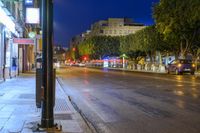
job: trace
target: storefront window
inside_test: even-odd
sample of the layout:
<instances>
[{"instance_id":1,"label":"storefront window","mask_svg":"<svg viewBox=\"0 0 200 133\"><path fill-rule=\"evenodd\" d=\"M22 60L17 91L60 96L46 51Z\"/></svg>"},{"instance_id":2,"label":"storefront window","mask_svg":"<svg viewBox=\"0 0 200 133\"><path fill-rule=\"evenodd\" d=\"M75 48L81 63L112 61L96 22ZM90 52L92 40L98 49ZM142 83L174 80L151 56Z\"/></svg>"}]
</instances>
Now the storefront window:
<instances>
[{"instance_id":1,"label":"storefront window","mask_svg":"<svg viewBox=\"0 0 200 133\"><path fill-rule=\"evenodd\" d=\"M10 67L10 65L11 59L10 61L11 58L10 45L8 38L6 41L6 67Z\"/></svg>"}]
</instances>

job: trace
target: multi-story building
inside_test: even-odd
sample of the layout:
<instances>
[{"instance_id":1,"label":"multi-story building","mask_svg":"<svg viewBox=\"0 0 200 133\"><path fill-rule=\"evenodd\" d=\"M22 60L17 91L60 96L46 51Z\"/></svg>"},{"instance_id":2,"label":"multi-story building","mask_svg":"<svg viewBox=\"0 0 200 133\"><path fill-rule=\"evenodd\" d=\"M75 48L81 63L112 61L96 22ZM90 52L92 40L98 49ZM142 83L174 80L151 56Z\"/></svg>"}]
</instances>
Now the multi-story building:
<instances>
[{"instance_id":1,"label":"multi-story building","mask_svg":"<svg viewBox=\"0 0 200 133\"><path fill-rule=\"evenodd\" d=\"M87 31L79 35L74 36L71 40L70 43L70 49L73 48L74 48L87 38L90 36L90 30L87 30Z\"/></svg>"},{"instance_id":2,"label":"multi-story building","mask_svg":"<svg viewBox=\"0 0 200 133\"><path fill-rule=\"evenodd\" d=\"M101 20L91 25L91 30L89 30L86 32L76 36L72 38L72 39L70 43L70 48L76 47L75 46L80 44L82 41L91 36L123 36L131 34L133 34L137 31L143 29L145 26L142 24L133 22L133 20L129 18L110 18L107 20Z\"/></svg>"},{"instance_id":3,"label":"multi-story building","mask_svg":"<svg viewBox=\"0 0 200 133\"><path fill-rule=\"evenodd\" d=\"M133 22L133 20L129 18L110 18L107 20L102 20L95 23L91 26L91 30L90 35L93 36L123 36L131 34L133 34L137 31L143 29L145 26L142 24Z\"/></svg>"},{"instance_id":4,"label":"multi-story building","mask_svg":"<svg viewBox=\"0 0 200 133\"><path fill-rule=\"evenodd\" d=\"M82 35L77 35L73 37L72 38L70 41L70 46L69 44L70 49L74 48L78 45L83 41Z\"/></svg>"},{"instance_id":5,"label":"multi-story building","mask_svg":"<svg viewBox=\"0 0 200 133\"><path fill-rule=\"evenodd\" d=\"M42 41L40 33L41 27L40 29L40 24L38 24L26 23L24 18L24 26L25 30L24 31L23 38L27 38L32 39L34 40L34 44L18 44L19 50L19 72L22 73L26 72L27 71L31 71L34 67L35 69L36 63L36 55L41 56L42 50ZM26 9L27 8L39 8L40 6L40 0L31 0L27 2L29 2L32 4L25 4L24 2L24 13ZM30 35L30 34L34 34L32 38Z\"/></svg>"},{"instance_id":6,"label":"multi-story building","mask_svg":"<svg viewBox=\"0 0 200 133\"><path fill-rule=\"evenodd\" d=\"M32 70L36 65L36 58L35 60L36 55L41 55L42 47L41 45L42 43L40 32L40 24L38 23L31 23L25 19L25 15L29 16L25 13L25 12L27 8L32 8L38 9L40 5L40 0L4 0L5 5L8 5L8 9L10 4L11 5L14 6L12 5L19 3L19 8L18 6L20 17L16 18L15 21L21 20L20 21L20 26L21 24L23 28L23 32L21 32L22 34L18 40L19 41L13 41L15 46L18 48L17 65L18 69L18 73L21 73ZM13 10L9 11L12 12L12 11ZM29 41L24 41L27 40Z\"/></svg>"},{"instance_id":7,"label":"multi-story building","mask_svg":"<svg viewBox=\"0 0 200 133\"><path fill-rule=\"evenodd\" d=\"M64 63L66 59L66 51L68 50L64 50L66 49L61 46L55 46L54 49L54 59L57 59L55 60L61 63Z\"/></svg>"},{"instance_id":8,"label":"multi-story building","mask_svg":"<svg viewBox=\"0 0 200 133\"><path fill-rule=\"evenodd\" d=\"M23 33L23 27L22 29L23 21L23 13L22 8L23 10L23 5L22 0L0 0L0 80L8 78L10 78L17 75L18 71L18 46L13 44L13 38L15 38L22 37Z\"/></svg>"}]
</instances>

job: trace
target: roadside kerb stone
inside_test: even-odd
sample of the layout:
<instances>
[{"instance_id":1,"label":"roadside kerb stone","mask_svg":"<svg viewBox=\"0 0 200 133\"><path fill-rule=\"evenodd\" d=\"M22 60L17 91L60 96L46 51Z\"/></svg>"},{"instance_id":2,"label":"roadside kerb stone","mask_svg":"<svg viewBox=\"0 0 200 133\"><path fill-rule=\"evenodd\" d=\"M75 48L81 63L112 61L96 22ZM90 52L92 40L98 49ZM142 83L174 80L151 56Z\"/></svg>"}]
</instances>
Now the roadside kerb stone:
<instances>
[{"instance_id":1,"label":"roadside kerb stone","mask_svg":"<svg viewBox=\"0 0 200 133\"><path fill-rule=\"evenodd\" d=\"M41 117L41 109L36 108L35 101L35 79L34 74L24 74L16 78L0 83L0 93L2 93L2 95L0 95L0 132L5 133L11 132L14 133L32 133L36 128L37 123L40 123ZM63 91L60 85L56 79L56 98L54 112L55 123L61 124L63 129L62 131L63 133L67 132L74 133L90 133L90 131L84 122L84 121L73 107L70 102L69 103L68 97Z\"/></svg>"}]
</instances>

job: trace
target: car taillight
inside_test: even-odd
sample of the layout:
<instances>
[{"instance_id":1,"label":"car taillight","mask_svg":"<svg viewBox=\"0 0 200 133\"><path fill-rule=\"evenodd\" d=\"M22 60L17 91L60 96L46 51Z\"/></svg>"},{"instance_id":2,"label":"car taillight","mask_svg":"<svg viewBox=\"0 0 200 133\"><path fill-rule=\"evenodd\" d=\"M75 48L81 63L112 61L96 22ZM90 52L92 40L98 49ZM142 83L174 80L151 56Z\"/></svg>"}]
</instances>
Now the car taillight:
<instances>
[{"instance_id":1,"label":"car taillight","mask_svg":"<svg viewBox=\"0 0 200 133\"><path fill-rule=\"evenodd\" d=\"M178 63L178 67L181 67L183 65L179 64Z\"/></svg>"}]
</instances>

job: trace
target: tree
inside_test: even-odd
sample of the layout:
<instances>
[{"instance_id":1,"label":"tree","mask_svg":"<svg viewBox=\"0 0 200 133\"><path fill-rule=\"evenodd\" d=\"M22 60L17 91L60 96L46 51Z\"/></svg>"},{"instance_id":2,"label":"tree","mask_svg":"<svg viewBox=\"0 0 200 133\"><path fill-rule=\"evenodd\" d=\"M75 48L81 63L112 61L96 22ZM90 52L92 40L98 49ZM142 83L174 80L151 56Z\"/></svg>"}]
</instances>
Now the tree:
<instances>
[{"instance_id":1,"label":"tree","mask_svg":"<svg viewBox=\"0 0 200 133\"><path fill-rule=\"evenodd\" d=\"M79 55L82 56L86 56L84 55L91 56L93 54L93 50L94 46L93 40L90 38L88 39L87 39L84 41L79 45L78 46Z\"/></svg>"},{"instance_id":2,"label":"tree","mask_svg":"<svg viewBox=\"0 0 200 133\"><path fill-rule=\"evenodd\" d=\"M134 40L132 39L132 35L128 35L126 36L122 36L118 37L120 38L120 48L119 46L121 54L128 54L131 50L130 49L131 45Z\"/></svg>"},{"instance_id":3,"label":"tree","mask_svg":"<svg viewBox=\"0 0 200 133\"><path fill-rule=\"evenodd\" d=\"M120 54L119 51L120 42L118 37L104 36L95 36L91 37L82 42L78 47L80 55L89 55L91 59L99 59L103 58L107 56L115 56Z\"/></svg>"},{"instance_id":4,"label":"tree","mask_svg":"<svg viewBox=\"0 0 200 133\"><path fill-rule=\"evenodd\" d=\"M200 14L199 16L200 8L200 1L198 0L189 0L185 1L181 0L160 0L160 3L156 4L153 10L153 15L155 19L156 25L160 33L164 34L164 39L175 44L172 46L176 49L178 48L180 52L181 56L183 56L184 57L193 44L195 40L195 39L198 35L198 32L200 28Z\"/></svg>"},{"instance_id":5,"label":"tree","mask_svg":"<svg viewBox=\"0 0 200 133\"><path fill-rule=\"evenodd\" d=\"M150 26L138 31L134 34L132 34L122 38L121 40L121 44L120 49L122 52L126 52L127 55L131 55L132 56L135 60L137 55L141 57L147 55L149 56L152 61L152 57L156 51L163 51L168 50L168 48L165 41L163 41L163 37L157 30L155 26Z\"/></svg>"}]
</instances>

